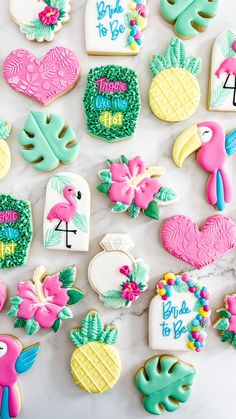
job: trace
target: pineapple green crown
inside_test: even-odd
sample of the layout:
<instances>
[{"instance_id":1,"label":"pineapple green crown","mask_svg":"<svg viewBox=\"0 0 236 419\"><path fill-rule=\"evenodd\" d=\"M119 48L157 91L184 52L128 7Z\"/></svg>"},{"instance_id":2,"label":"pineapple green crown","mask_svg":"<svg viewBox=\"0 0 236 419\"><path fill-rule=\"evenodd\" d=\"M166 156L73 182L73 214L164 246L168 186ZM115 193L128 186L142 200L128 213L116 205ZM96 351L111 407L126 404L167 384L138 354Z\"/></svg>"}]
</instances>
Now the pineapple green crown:
<instances>
[{"instance_id":1,"label":"pineapple green crown","mask_svg":"<svg viewBox=\"0 0 236 419\"><path fill-rule=\"evenodd\" d=\"M181 42L179 38L173 38L168 46L167 45L166 51L164 56L158 55L154 55L150 63L150 69L154 76L155 76L160 72L169 68L181 68L185 69L191 73L195 76L199 75L201 71L202 67L202 62L200 58L188 57L186 56L185 47L183 43Z\"/></svg>"},{"instance_id":2,"label":"pineapple green crown","mask_svg":"<svg viewBox=\"0 0 236 419\"><path fill-rule=\"evenodd\" d=\"M82 321L82 326L79 330L77 329L71 330L70 337L72 341L77 348L90 342L94 342L96 341L107 344L112 344L116 343L118 334L118 329L114 326L106 326L105 327L100 315L95 311L90 311Z\"/></svg>"},{"instance_id":3,"label":"pineapple green crown","mask_svg":"<svg viewBox=\"0 0 236 419\"><path fill-rule=\"evenodd\" d=\"M11 125L8 121L0 120L0 140L5 140L9 137L11 129Z\"/></svg>"}]
</instances>

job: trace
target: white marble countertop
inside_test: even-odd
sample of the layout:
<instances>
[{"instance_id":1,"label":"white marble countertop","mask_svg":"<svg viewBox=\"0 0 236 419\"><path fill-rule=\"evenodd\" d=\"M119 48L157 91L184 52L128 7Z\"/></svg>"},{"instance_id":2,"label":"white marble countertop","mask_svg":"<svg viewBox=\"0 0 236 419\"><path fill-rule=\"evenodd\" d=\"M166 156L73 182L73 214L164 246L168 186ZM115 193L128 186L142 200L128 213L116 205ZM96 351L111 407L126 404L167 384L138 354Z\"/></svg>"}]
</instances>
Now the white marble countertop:
<instances>
[{"instance_id":1,"label":"white marble countertop","mask_svg":"<svg viewBox=\"0 0 236 419\"><path fill-rule=\"evenodd\" d=\"M191 119L183 123L173 124L164 123L155 118L150 111L147 92L151 81L151 74L148 68L148 61L153 53L162 53L173 34L172 28L158 14L158 1L149 0L149 19L142 53L136 57L90 57L86 55L84 44L84 14L86 0L72 0L71 21L57 35L52 45L64 45L77 53L82 65L82 76L77 87L70 93L51 104L46 110L60 114L77 130L81 148L78 160L65 169L77 172L86 178L91 186L92 194L91 242L89 253L76 253L49 251L42 247L42 220L46 185L52 173L39 173L21 158L17 136L30 109L40 110L41 106L12 91L0 75L0 117L11 120L14 128L9 143L13 158L12 168L8 175L0 184L0 193L10 193L17 197L29 199L33 206L35 235L27 265L23 268L2 271L0 277L9 285L9 294L13 295L17 281L30 279L36 266L42 264L48 267L48 271L53 273L62 267L73 263L79 265L79 277L78 286L86 293L86 297L78 306L73 308L74 319L65 322L59 333L43 331L32 337L28 337L22 332L13 330L11 320L6 318L7 307L1 315L1 333L12 333L19 337L25 346L39 340L42 344L40 355L33 370L19 378L24 402L19 418L30 419L62 418L78 419L123 419L152 417L143 410L141 396L134 386L134 374L147 358L155 354L147 346L147 309L157 281L165 271L177 272L192 268L171 256L161 247L158 237L161 220L177 213L187 214L199 223L216 212L205 202L204 193L206 175L199 168L193 155L186 161L182 170L176 168L171 158L172 145L177 134L193 122L211 119L220 121L228 131L236 127L235 113L210 113L206 110L209 60L212 43L219 33L235 25L236 4L231 0L223 0L218 15L208 30L191 41L185 42L188 54L201 56L203 60L203 69L200 79L202 94L200 107ZM91 137L86 133L82 99L89 68L109 63L119 63L136 69L139 76L142 98L142 109L135 138L113 145ZM117 158L122 152L130 157L141 154L149 164L157 163L166 167L165 183L175 188L180 196L180 202L162 209L160 223L141 216L136 220L131 220L128 216L111 214L107 198L96 192L97 171L103 169L105 158ZM87 275L88 262L100 250L99 241L106 232L128 232L136 244L134 255L142 257L151 267L150 287L130 309L115 311L105 308L89 285ZM97 309L102 315L105 322L115 321L119 329L119 341L117 345L123 366L120 380L113 390L103 395L90 395L76 387L70 374L69 361L74 348L68 337L69 330L80 324L83 315L91 308ZM191 399L172 416L179 419L208 417L216 419L234 419L236 353L230 345L221 343L216 331L210 329L206 349L200 354L187 352L178 354L182 360L193 363L198 368ZM215 309L221 304L225 292L236 292L236 249L219 261L196 274L204 280L212 292L212 318L215 319ZM51 45L32 44L21 35L17 26L10 18L8 12L8 0L1 0L0 25L0 59L1 63L10 51L17 48L28 48L40 57L47 52ZM236 221L236 188L233 187L233 200L224 212ZM236 159L232 157L226 163L233 184L235 185Z\"/></svg>"}]
</instances>

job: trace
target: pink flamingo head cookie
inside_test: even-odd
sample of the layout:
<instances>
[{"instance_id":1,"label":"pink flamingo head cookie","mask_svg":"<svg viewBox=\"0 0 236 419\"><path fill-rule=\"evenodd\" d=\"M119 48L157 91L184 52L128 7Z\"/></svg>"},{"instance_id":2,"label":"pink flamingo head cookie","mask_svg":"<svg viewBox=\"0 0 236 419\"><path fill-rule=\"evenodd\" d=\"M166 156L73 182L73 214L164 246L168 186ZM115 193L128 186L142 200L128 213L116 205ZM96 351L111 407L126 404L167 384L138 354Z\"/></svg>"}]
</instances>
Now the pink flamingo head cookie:
<instances>
[{"instance_id":1,"label":"pink flamingo head cookie","mask_svg":"<svg viewBox=\"0 0 236 419\"><path fill-rule=\"evenodd\" d=\"M41 61L36 58L30 51L22 49L14 50L8 55L3 64L3 76L7 83L15 90L35 100L44 105L48 104L52 101L70 91L78 82L80 75L80 64L75 54L67 48L61 47L56 47L49 50Z\"/></svg>"},{"instance_id":2,"label":"pink flamingo head cookie","mask_svg":"<svg viewBox=\"0 0 236 419\"><path fill-rule=\"evenodd\" d=\"M209 174L209 177L206 186L206 195L207 201L217 209L221 211L225 209L225 204L231 202L231 190L230 183L225 168L226 158L236 153L236 129L227 135L226 136L224 128L219 123L211 121L205 121L191 126L181 133L179 137L176 140L173 149L173 160L178 167L182 167L184 160L193 152L197 151L197 161L200 167Z\"/></svg>"},{"instance_id":3,"label":"pink flamingo head cookie","mask_svg":"<svg viewBox=\"0 0 236 419\"><path fill-rule=\"evenodd\" d=\"M232 294L230 295L226 295L224 299L224 306L218 309L217 312L220 316L218 320L214 323L214 327L220 332L220 340L223 342L227 342L231 343L234 349L236 349L236 294Z\"/></svg>"},{"instance_id":4,"label":"pink flamingo head cookie","mask_svg":"<svg viewBox=\"0 0 236 419\"><path fill-rule=\"evenodd\" d=\"M184 215L176 215L165 220L161 228L160 237L163 247L171 254L179 259L188 263L198 269L201 269L207 265L212 263L219 258L223 256L236 246L236 225L233 220L228 217L216 215L210 217L198 228L197 224L190 218Z\"/></svg>"},{"instance_id":5,"label":"pink flamingo head cookie","mask_svg":"<svg viewBox=\"0 0 236 419\"><path fill-rule=\"evenodd\" d=\"M0 409L1 413L1 417L6 419L15 418L19 415L21 408L21 397L19 388L17 383L19 375L31 369L35 362L39 353L40 345L39 343L23 348L19 340L13 336L7 335L0 335L0 375L1 397Z\"/></svg>"}]
</instances>

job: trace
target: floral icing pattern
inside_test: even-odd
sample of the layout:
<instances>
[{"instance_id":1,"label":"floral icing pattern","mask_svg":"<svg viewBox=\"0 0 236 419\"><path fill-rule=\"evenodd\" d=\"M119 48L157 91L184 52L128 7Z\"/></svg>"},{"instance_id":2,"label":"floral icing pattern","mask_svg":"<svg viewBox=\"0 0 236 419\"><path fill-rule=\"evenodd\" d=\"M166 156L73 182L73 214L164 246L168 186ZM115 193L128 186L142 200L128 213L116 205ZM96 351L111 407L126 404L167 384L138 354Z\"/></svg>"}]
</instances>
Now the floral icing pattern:
<instances>
[{"instance_id":1,"label":"floral icing pattern","mask_svg":"<svg viewBox=\"0 0 236 419\"><path fill-rule=\"evenodd\" d=\"M40 62L30 51L22 49L15 50L10 53L5 60L3 66L3 72L6 82L15 90L45 105L73 88L78 81L80 74L80 65L76 56L71 50L63 47L57 47L50 50Z\"/></svg>"},{"instance_id":2,"label":"floral icing pattern","mask_svg":"<svg viewBox=\"0 0 236 419\"><path fill-rule=\"evenodd\" d=\"M122 155L119 162L108 160L107 161L109 168L101 171L98 174L102 182L97 188L101 192L108 195L110 200L114 205L111 212L121 213L127 211L132 218L136 218L142 210L146 216L159 220L159 205L165 205L177 200L177 195L173 190L162 186L158 178L164 173L165 169L162 167L154 166L148 167L139 155L133 159L129 160L123 155Z\"/></svg>"},{"instance_id":3,"label":"floral icing pattern","mask_svg":"<svg viewBox=\"0 0 236 419\"><path fill-rule=\"evenodd\" d=\"M73 317L73 313L68 306L73 305L80 301L85 296L78 289L74 288L74 284L76 277L76 266L71 266L66 268L53 276L47 276L46 270L43 266L39 266L34 273L32 281L23 282L19 282L17 286L18 293L17 296L10 298L11 307L7 316L17 318L14 324L14 328L24 327L27 334L32 335L38 331L40 327L44 329L53 328L54 332L57 332L61 326L62 321Z\"/></svg>"},{"instance_id":4,"label":"floral icing pattern","mask_svg":"<svg viewBox=\"0 0 236 419\"><path fill-rule=\"evenodd\" d=\"M233 295L226 295L224 301L224 307L221 308L217 310L217 312L220 316L220 318L215 322L214 327L218 330L220 331L220 340L223 342L227 342L231 343L234 349L236 349L236 294L231 294Z\"/></svg>"}]
</instances>

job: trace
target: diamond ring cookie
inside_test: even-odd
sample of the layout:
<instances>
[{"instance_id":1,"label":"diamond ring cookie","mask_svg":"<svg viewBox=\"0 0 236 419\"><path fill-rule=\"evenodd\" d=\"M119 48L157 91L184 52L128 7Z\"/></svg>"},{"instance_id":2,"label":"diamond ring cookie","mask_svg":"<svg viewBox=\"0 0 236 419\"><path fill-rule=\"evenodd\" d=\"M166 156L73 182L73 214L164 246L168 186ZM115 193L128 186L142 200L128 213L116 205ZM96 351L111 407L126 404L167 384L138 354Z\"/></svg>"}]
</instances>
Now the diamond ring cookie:
<instances>
[{"instance_id":1,"label":"diamond ring cookie","mask_svg":"<svg viewBox=\"0 0 236 419\"><path fill-rule=\"evenodd\" d=\"M236 349L236 294L225 295L224 302L224 306L218 309L217 312L220 317L216 321L213 326L220 332L220 338L221 342L226 342L231 343L234 349Z\"/></svg>"},{"instance_id":2,"label":"diamond ring cookie","mask_svg":"<svg viewBox=\"0 0 236 419\"><path fill-rule=\"evenodd\" d=\"M142 259L134 259L129 252L133 249L134 244L128 234L106 234L100 243L103 251L95 256L89 264L88 273L89 282L92 287L99 295L100 300L104 303L105 306L113 308L128 307L139 298L141 293L147 289L149 278L149 267L144 263Z\"/></svg>"},{"instance_id":3,"label":"diamond ring cookie","mask_svg":"<svg viewBox=\"0 0 236 419\"><path fill-rule=\"evenodd\" d=\"M10 169L11 165L11 153L8 145L6 141L8 138L10 134L11 130L11 125L8 121L2 120L0 120L0 180L4 178L7 174Z\"/></svg>"},{"instance_id":4,"label":"diamond ring cookie","mask_svg":"<svg viewBox=\"0 0 236 419\"><path fill-rule=\"evenodd\" d=\"M71 366L71 373L76 384L82 389L90 393L102 393L112 389L118 380L120 375L121 367L120 359L117 351L113 345L117 342L118 330L115 325L105 326L99 314L95 311L90 311L83 320L80 328L72 330L69 337L77 348L72 355L70 364Z\"/></svg>"},{"instance_id":5,"label":"diamond ring cookie","mask_svg":"<svg viewBox=\"0 0 236 419\"><path fill-rule=\"evenodd\" d=\"M51 42L54 38L54 34L60 30L63 24L69 21L70 4L70 0L10 0L10 14L13 20L20 26L20 30L26 37L30 41L42 42L46 41Z\"/></svg>"},{"instance_id":6,"label":"diamond ring cookie","mask_svg":"<svg viewBox=\"0 0 236 419\"><path fill-rule=\"evenodd\" d=\"M173 412L177 410L181 405L183 403L187 402L191 394L193 381L196 371L194 366L185 363L171 355L163 355L159 356L156 356L146 361L143 367L139 369L135 377L136 387L143 396L143 404L146 411L154 415L160 415L166 411Z\"/></svg>"},{"instance_id":7,"label":"diamond ring cookie","mask_svg":"<svg viewBox=\"0 0 236 419\"><path fill-rule=\"evenodd\" d=\"M143 31L147 24L147 16L148 12L146 2L146 0L99 0L96 2L93 0L88 0L86 7L85 18L85 30L86 50L89 55L136 55L140 52L143 42Z\"/></svg>"},{"instance_id":8,"label":"diamond ring cookie","mask_svg":"<svg viewBox=\"0 0 236 419\"><path fill-rule=\"evenodd\" d=\"M149 92L149 101L152 112L158 118L164 121L173 122L182 121L189 118L195 111L199 104L201 94L199 84L196 77L200 74L202 66L200 58L187 57L185 53L185 45L177 38L173 38L166 50L165 55L154 55L150 63L150 68L154 78L151 84Z\"/></svg>"},{"instance_id":9,"label":"diamond ring cookie","mask_svg":"<svg viewBox=\"0 0 236 419\"><path fill-rule=\"evenodd\" d=\"M135 158L128 160L126 156L122 155L119 161L107 160L108 168L97 173L102 183L97 186L97 190L104 194L108 195L109 199L113 204L112 212L117 213L122 213L127 211L131 218L136 219L142 210L147 217L158 220L159 218L159 205L167 205L177 201L178 197L172 189L163 186L158 179L165 173L165 168L158 166L147 166L140 156L136 156Z\"/></svg>"},{"instance_id":10,"label":"diamond ring cookie","mask_svg":"<svg viewBox=\"0 0 236 419\"><path fill-rule=\"evenodd\" d=\"M56 99L67 93L75 87L80 77L80 64L75 54L67 48L61 47L56 47L49 50L41 61L34 56L30 51L22 49L18 49L11 52L3 62L3 74L5 81L9 84L12 89L17 91L28 97L37 101L41 104L47 105Z\"/></svg>"},{"instance_id":11,"label":"diamond ring cookie","mask_svg":"<svg viewBox=\"0 0 236 419\"><path fill-rule=\"evenodd\" d=\"M20 150L21 154L26 161L32 164L34 168L40 171L50 171L55 169L61 163L66 164L74 162L77 159L79 151L79 145L76 141L76 135L72 128L68 125L67 125L62 117L55 114L46 115L45 113L32 111L29 114L24 127L21 131L19 137L19 141L22 146Z\"/></svg>"},{"instance_id":12,"label":"diamond ring cookie","mask_svg":"<svg viewBox=\"0 0 236 419\"><path fill-rule=\"evenodd\" d=\"M188 273L177 275L170 273L166 273L163 278L157 284L156 290L157 294L151 301L149 308L149 347L154 350L184 351L188 349L200 352L205 345L206 335L206 330L210 323L210 316L211 312L209 304L209 293L207 289L201 282L194 278Z\"/></svg>"},{"instance_id":13,"label":"diamond ring cookie","mask_svg":"<svg viewBox=\"0 0 236 419\"><path fill-rule=\"evenodd\" d=\"M47 329L52 328L56 333L61 326L63 320L74 318L70 306L79 302L85 295L74 286L76 278L76 266L70 266L51 276L47 275L45 266L39 266L34 272L32 281L20 282L17 285L17 295L10 299L11 307L8 313L8 317L16 318L13 328L24 328L28 335L34 335L40 328Z\"/></svg>"},{"instance_id":14,"label":"diamond ring cookie","mask_svg":"<svg viewBox=\"0 0 236 419\"><path fill-rule=\"evenodd\" d=\"M16 337L9 335L0 335L0 384L2 393L0 405L1 417L3 419L17 418L21 410L21 395L18 383L19 375L31 369L37 358L40 347L40 342L25 348L23 348L20 342Z\"/></svg>"}]
</instances>

